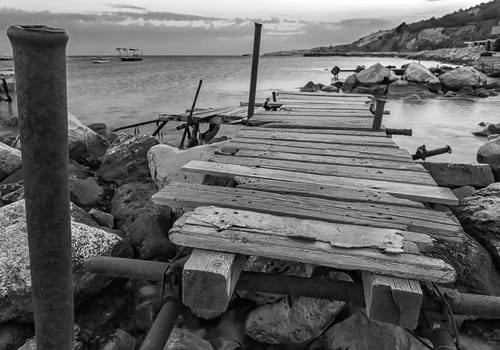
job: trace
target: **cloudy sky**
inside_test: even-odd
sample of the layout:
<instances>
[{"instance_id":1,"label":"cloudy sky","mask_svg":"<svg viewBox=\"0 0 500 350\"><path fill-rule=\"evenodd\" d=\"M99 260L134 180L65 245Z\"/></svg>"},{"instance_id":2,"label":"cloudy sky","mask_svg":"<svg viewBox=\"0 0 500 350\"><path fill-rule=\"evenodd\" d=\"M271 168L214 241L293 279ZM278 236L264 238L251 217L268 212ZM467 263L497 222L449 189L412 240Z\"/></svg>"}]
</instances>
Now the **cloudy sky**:
<instances>
[{"instance_id":1,"label":"cloudy sky","mask_svg":"<svg viewBox=\"0 0 500 350\"><path fill-rule=\"evenodd\" d=\"M188 54L210 55L219 54L240 54L251 52L254 20L264 24L262 46L264 52L348 43L364 35L378 30L394 27L403 21L410 22L434 16L439 16L458 9L471 7L484 1L462 0L243 0L94 0L79 1L57 0L0 0L0 22L3 32L0 36L0 54L10 54L10 46L3 30L10 24L46 24L66 28L71 35L67 53L75 55L84 54L114 55L114 47L142 47L145 54L183 55Z\"/></svg>"}]
</instances>

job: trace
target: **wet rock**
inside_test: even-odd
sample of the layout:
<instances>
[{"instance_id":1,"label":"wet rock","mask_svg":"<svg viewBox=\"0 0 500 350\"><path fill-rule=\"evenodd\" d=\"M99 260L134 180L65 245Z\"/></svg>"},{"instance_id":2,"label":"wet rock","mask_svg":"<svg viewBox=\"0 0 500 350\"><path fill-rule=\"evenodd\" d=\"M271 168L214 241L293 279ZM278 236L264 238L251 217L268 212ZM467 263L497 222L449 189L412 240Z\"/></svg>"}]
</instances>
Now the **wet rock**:
<instances>
[{"instance_id":1,"label":"wet rock","mask_svg":"<svg viewBox=\"0 0 500 350\"><path fill-rule=\"evenodd\" d=\"M133 337L122 329L117 329L110 337L102 349L103 350L135 350L136 346L136 342L134 337Z\"/></svg>"},{"instance_id":2,"label":"wet rock","mask_svg":"<svg viewBox=\"0 0 500 350\"><path fill-rule=\"evenodd\" d=\"M151 147L160 143L157 139L151 136L144 135L138 136L126 135L115 144L108 148L105 154L101 165L96 175L105 181L115 183L119 185L129 182L135 182L139 181L146 182L150 181L147 153Z\"/></svg>"},{"instance_id":3,"label":"wet rock","mask_svg":"<svg viewBox=\"0 0 500 350\"><path fill-rule=\"evenodd\" d=\"M322 86L321 91L326 92L330 92L334 93L339 92L339 88L335 86L331 85L327 85L323 87Z\"/></svg>"},{"instance_id":4,"label":"wet rock","mask_svg":"<svg viewBox=\"0 0 500 350\"><path fill-rule=\"evenodd\" d=\"M454 210L464 229L468 233L481 243L489 252L496 267L500 270L500 183L495 183L485 188L478 191L473 195L462 200L459 205Z\"/></svg>"},{"instance_id":5,"label":"wet rock","mask_svg":"<svg viewBox=\"0 0 500 350\"><path fill-rule=\"evenodd\" d=\"M487 76L479 71L471 67L459 67L440 75L439 78L442 84L448 89L455 91L459 90L465 86L474 88L486 85L487 83Z\"/></svg>"},{"instance_id":6,"label":"wet rock","mask_svg":"<svg viewBox=\"0 0 500 350\"><path fill-rule=\"evenodd\" d=\"M377 63L356 74L356 78L358 82L362 85L371 85L378 84L387 83L389 79L391 71L379 63Z\"/></svg>"},{"instance_id":7,"label":"wet rock","mask_svg":"<svg viewBox=\"0 0 500 350\"><path fill-rule=\"evenodd\" d=\"M476 189L474 187L470 186L461 186L463 187L459 187L452 189L453 192L458 199L461 200L472 195L476 192Z\"/></svg>"},{"instance_id":8,"label":"wet rock","mask_svg":"<svg viewBox=\"0 0 500 350\"><path fill-rule=\"evenodd\" d=\"M254 340L265 343L276 344L302 343L313 339L320 335L342 310L345 306L345 302L299 297L301 298L289 298L281 300L274 304L267 304L259 307L249 313L245 324L247 333Z\"/></svg>"},{"instance_id":9,"label":"wet rock","mask_svg":"<svg viewBox=\"0 0 500 350\"><path fill-rule=\"evenodd\" d=\"M468 186L481 187L485 187L494 182L494 177L490 165L474 164L462 164L450 163L428 162L423 162L422 165L428 170L430 174L439 186L452 187Z\"/></svg>"},{"instance_id":10,"label":"wet rock","mask_svg":"<svg viewBox=\"0 0 500 350\"><path fill-rule=\"evenodd\" d=\"M207 341L198 336L194 333L188 330L184 329L174 328L172 331L164 348L164 350L213 350L212 345Z\"/></svg>"},{"instance_id":11,"label":"wet rock","mask_svg":"<svg viewBox=\"0 0 500 350\"><path fill-rule=\"evenodd\" d=\"M162 189L172 181L177 181L195 183L202 183L204 176L203 174L196 174L187 172L183 172L181 168L191 160L207 160L212 157L215 151L221 149L228 141L204 145L182 150L172 146L163 144L154 146L150 149L147 156L150 174L158 189Z\"/></svg>"},{"instance_id":12,"label":"wet rock","mask_svg":"<svg viewBox=\"0 0 500 350\"><path fill-rule=\"evenodd\" d=\"M363 312L358 312L342 322L335 324L324 333L320 338L320 342L324 350L338 350L342 349L371 350L375 349L380 350L428 350L428 348L421 343L408 332L404 329L390 324L382 323L370 320Z\"/></svg>"},{"instance_id":13,"label":"wet rock","mask_svg":"<svg viewBox=\"0 0 500 350\"><path fill-rule=\"evenodd\" d=\"M491 135L500 134L500 123L495 123L481 122L478 124L484 128L480 131L476 131L472 132L473 135L478 136L489 136Z\"/></svg>"},{"instance_id":14,"label":"wet rock","mask_svg":"<svg viewBox=\"0 0 500 350\"><path fill-rule=\"evenodd\" d=\"M388 86L388 90L387 95L394 98L401 98L411 96L417 96L421 98L432 97L436 96L429 89L429 87L425 84L419 84L411 82L404 80L399 80L392 83Z\"/></svg>"},{"instance_id":15,"label":"wet rock","mask_svg":"<svg viewBox=\"0 0 500 350\"><path fill-rule=\"evenodd\" d=\"M116 226L120 230L124 231L131 240L134 247L138 250L140 257L144 259L161 258L168 258L175 251L175 247L168 239L168 232L174 220L173 214L169 211L163 208L156 206L151 200L152 194L158 191L153 183L130 183L119 187L116 190L111 203Z\"/></svg>"},{"instance_id":16,"label":"wet rock","mask_svg":"<svg viewBox=\"0 0 500 350\"><path fill-rule=\"evenodd\" d=\"M109 142L79 121L73 114L68 113L68 138L70 158L83 163L91 162L100 157L105 153L108 146L109 146Z\"/></svg>"},{"instance_id":17,"label":"wet rock","mask_svg":"<svg viewBox=\"0 0 500 350\"><path fill-rule=\"evenodd\" d=\"M0 225L2 229L0 236L0 322L16 319L23 320L30 320L32 311L31 298L31 284L25 210L24 201L19 201L0 208ZM107 283L107 279L88 273L84 268L84 263L92 256L114 256L122 254L127 250L128 246L121 238L114 234L78 222L72 218L71 228L72 232L72 255L75 302L81 301L86 294L100 289Z\"/></svg>"},{"instance_id":18,"label":"wet rock","mask_svg":"<svg viewBox=\"0 0 500 350\"><path fill-rule=\"evenodd\" d=\"M489 97L491 96L490 91L483 87L481 87L475 90L475 96L478 97L482 98Z\"/></svg>"},{"instance_id":19,"label":"wet rock","mask_svg":"<svg viewBox=\"0 0 500 350\"><path fill-rule=\"evenodd\" d=\"M475 96L475 90L470 86L464 86L458 90L458 95L463 96Z\"/></svg>"},{"instance_id":20,"label":"wet rock","mask_svg":"<svg viewBox=\"0 0 500 350\"><path fill-rule=\"evenodd\" d=\"M13 173L21 167L22 163L21 157L21 153L19 150L9 146L1 142L0 143L0 181L4 179L8 176Z\"/></svg>"},{"instance_id":21,"label":"wet rock","mask_svg":"<svg viewBox=\"0 0 500 350\"><path fill-rule=\"evenodd\" d=\"M444 97L455 97L457 95L456 92L451 91L447 91L444 95Z\"/></svg>"},{"instance_id":22,"label":"wet rock","mask_svg":"<svg viewBox=\"0 0 500 350\"><path fill-rule=\"evenodd\" d=\"M324 86L324 85L319 83L317 84L311 81L310 81L304 85L300 90L302 92L316 92L321 90Z\"/></svg>"},{"instance_id":23,"label":"wet rock","mask_svg":"<svg viewBox=\"0 0 500 350\"><path fill-rule=\"evenodd\" d=\"M352 92L355 93L364 94L368 94L376 96L380 96L384 95L387 89L387 85L375 84L374 85L368 86L359 86L353 89Z\"/></svg>"},{"instance_id":24,"label":"wet rock","mask_svg":"<svg viewBox=\"0 0 500 350\"><path fill-rule=\"evenodd\" d=\"M478 148L476 159L478 163L486 164L490 165L493 171L494 175L496 181L500 181L500 137L492 140L488 141Z\"/></svg>"},{"instance_id":25,"label":"wet rock","mask_svg":"<svg viewBox=\"0 0 500 350\"><path fill-rule=\"evenodd\" d=\"M428 69L424 66L415 62L411 62L407 67L403 76L403 79L410 82L419 83L423 83L440 84L440 80Z\"/></svg>"},{"instance_id":26,"label":"wet rock","mask_svg":"<svg viewBox=\"0 0 500 350\"><path fill-rule=\"evenodd\" d=\"M20 347L16 350L37 350L36 341L36 339L34 338L30 338Z\"/></svg>"},{"instance_id":27,"label":"wet rock","mask_svg":"<svg viewBox=\"0 0 500 350\"><path fill-rule=\"evenodd\" d=\"M28 324L26 325L11 323L0 324L0 350L16 349L23 344L27 338L33 335L34 331L31 325Z\"/></svg>"},{"instance_id":28,"label":"wet rock","mask_svg":"<svg viewBox=\"0 0 500 350\"><path fill-rule=\"evenodd\" d=\"M81 179L76 177L70 176L69 181L70 195L71 201L78 205L83 207L87 207L95 205L100 199L104 192L103 188L97 184L96 179L92 177Z\"/></svg>"},{"instance_id":29,"label":"wet rock","mask_svg":"<svg viewBox=\"0 0 500 350\"><path fill-rule=\"evenodd\" d=\"M342 86L342 90L345 92L350 92L359 84L356 74L352 74L346 78Z\"/></svg>"},{"instance_id":30,"label":"wet rock","mask_svg":"<svg viewBox=\"0 0 500 350\"><path fill-rule=\"evenodd\" d=\"M112 214L101 211L94 208L92 208L89 212L89 213L100 226L107 227L112 229L114 225L114 218Z\"/></svg>"}]
</instances>

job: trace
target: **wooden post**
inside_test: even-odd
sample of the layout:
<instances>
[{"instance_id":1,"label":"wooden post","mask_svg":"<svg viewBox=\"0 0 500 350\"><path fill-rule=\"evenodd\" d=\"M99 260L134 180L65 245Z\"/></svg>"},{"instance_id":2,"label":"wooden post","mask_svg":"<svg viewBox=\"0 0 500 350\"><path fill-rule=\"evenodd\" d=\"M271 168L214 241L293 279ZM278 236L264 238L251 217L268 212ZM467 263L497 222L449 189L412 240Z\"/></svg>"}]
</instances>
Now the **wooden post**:
<instances>
[{"instance_id":1,"label":"wooden post","mask_svg":"<svg viewBox=\"0 0 500 350\"><path fill-rule=\"evenodd\" d=\"M74 350L73 287L71 253L71 236L68 173L68 122L66 82L66 44L69 36L64 29L39 25L33 26L16 25L8 27L7 34L12 44L18 95L17 100L20 124L20 133L23 167L25 200L29 250L37 350Z\"/></svg>"},{"instance_id":2,"label":"wooden post","mask_svg":"<svg viewBox=\"0 0 500 350\"><path fill-rule=\"evenodd\" d=\"M372 130L377 131L379 131L381 127L382 120L384 112L384 108L386 101L385 99L376 99L376 105L373 122L372 126Z\"/></svg>"},{"instance_id":3,"label":"wooden post","mask_svg":"<svg viewBox=\"0 0 500 350\"><path fill-rule=\"evenodd\" d=\"M10 95L8 85L5 78L3 78L2 81L3 89L8 102L10 102L12 101L12 97Z\"/></svg>"},{"instance_id":4,"label":"wooden post","mask_svg":"<svg viewBox=\"0 0 500 350\"><path fill-rule=\"evenodd\" d=\"M255 22L254 42L252 58L251 80L250 84L249 99L247 116L247 120L251 118L254 114L254 109L256 94L257 79L260 50L261 32L262 28L262 24L256 23Z\"/></svg>"}]
</instances>

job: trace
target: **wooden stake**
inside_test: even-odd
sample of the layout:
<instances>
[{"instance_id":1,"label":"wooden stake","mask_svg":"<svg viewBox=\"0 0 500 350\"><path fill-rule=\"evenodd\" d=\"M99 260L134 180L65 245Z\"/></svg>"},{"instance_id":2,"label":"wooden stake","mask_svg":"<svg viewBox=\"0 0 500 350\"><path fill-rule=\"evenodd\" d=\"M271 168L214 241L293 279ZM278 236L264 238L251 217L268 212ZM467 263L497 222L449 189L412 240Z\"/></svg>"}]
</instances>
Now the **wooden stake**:
<instances>
[{"instance_id":1,"label":"wooden stake","mask_svg":"<svg viewBox=\"0 0 500 350\"><path fill-rule=\"evenodd\" d=\"M373 130L378 131L380 130L383 116L384 112L384 108L386 101L387 100L381 99L377 99L376 102L376 107L373 121L372 128Z\"/></svg>"},{"instance_id":2,"label":"wooden stake","mask_svg":"<svg viewBox=\"0 0 500 350\"><path fill-rule=\"evenodd\" d=\"M249 95L249 99L247 116L247 120L251 118L254 114L254 109L256 93L257 80L259 59L262 24L256 23L255 22L254 42L252 60L251 78Z\"/></svg>"}]
</instances>

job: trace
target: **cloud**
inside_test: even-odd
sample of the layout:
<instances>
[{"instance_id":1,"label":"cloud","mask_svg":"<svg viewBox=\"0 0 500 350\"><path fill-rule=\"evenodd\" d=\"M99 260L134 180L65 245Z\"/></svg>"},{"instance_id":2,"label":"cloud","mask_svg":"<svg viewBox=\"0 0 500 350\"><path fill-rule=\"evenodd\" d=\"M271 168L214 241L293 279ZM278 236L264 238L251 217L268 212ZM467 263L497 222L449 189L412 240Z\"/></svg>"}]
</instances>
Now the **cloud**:
<instances>
[{"instance_id":1,"label":"cloud","mask_svg":"<svg viewBox=\"0 0 500 350\"><path fill-rule=\"evenodd\" d=\"M106 3L106 5L112 8L116 9L131 10L148 11L146 8L132 5L124 4L116 4Z\"/></svg>"}]
</instances>

